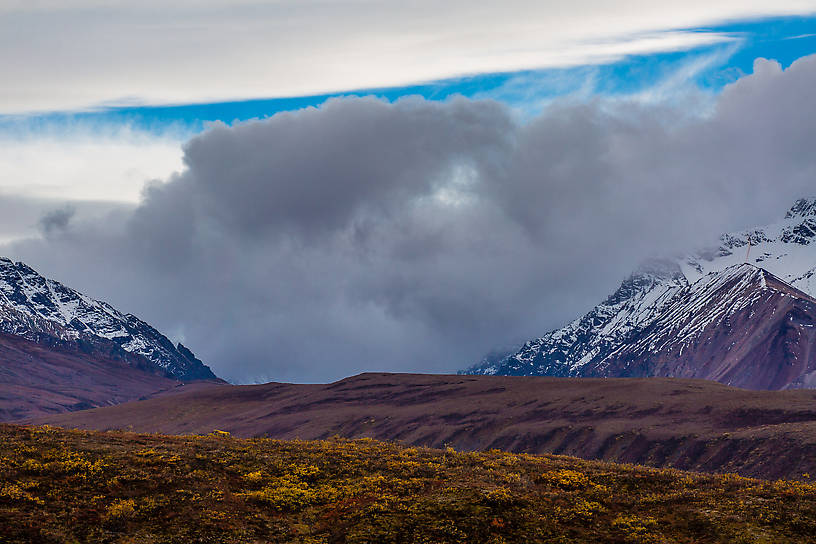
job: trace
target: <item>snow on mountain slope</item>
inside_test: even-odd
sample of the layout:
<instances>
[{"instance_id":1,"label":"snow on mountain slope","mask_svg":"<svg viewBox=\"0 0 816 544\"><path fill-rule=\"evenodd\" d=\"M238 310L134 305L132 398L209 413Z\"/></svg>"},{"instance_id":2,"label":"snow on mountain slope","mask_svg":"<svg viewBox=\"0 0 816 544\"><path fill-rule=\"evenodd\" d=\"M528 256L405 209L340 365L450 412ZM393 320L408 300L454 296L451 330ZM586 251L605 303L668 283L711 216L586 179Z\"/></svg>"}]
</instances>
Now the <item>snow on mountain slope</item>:
<instances>
[{"instance_id":1,"label":"snow on mountain slope","mask_svg":"<svg viewBox=\"0 0 816 544\"><path fill-rule=\"evenodd\" d=\"M538 339L529 341L517 352L482 364L466 372L477 374L568 376L588 361L610 352L634 330L652 321L660 311L661 307L679 290L688 285L678 265L672 262L655 260L647 263L621 284L617 291L587 314L562 328L551 332Z\"/></svg>"},{"instance_id":2,"label":"snow on mountain slope","mask_svg":"<svg viewBox=\"0 0 816 544\"><path fill-rule=\"evenodd\" d=\"M730 385L751 389L784 389L816 386L816 299L794 288L768 272L749 264L740 264L707 275L678 293L653 322L629 338L605 358L583 368L582 375L612 377L635 376L655 376L709 379Z\"/></svg>"},{"instance_id":3,"label":"snow on mountain slope","mask_svg":"<svg viewBox=\"0 0 816 544\"><path fill-rule=\"evenodd\" d=\"M710 272L721 270L733 265L747 262L763 268L787 283L812 296L816 296L816 199L800 199L794 204L781 221L767 226L723 235L719 247L699 252L680 261L684 276L692 282Z\"/></svg>"},{"instance_id":4,"label":"snow on mountain slope","mask_svg":"<svg viewBox=\"0 0 816 544\"><path fill-rule=\"evenodd\" d=\"M41 341L43 337L73 342L80 341L117 346L126 352L140 356L156 366L169 376L183 380L214 379L215 375L185 347L180 344L176 347L167 338L152 327L131 314L123 314L108 304L90 298L53 280L45 278L23 263L0 257L0 332L17 335L35 341Z\"/></svg>"},{"instance_id":5,"label":"snow on mountain slope","mask_svg":"<svg viewBox=\"0 0 816 544\"><path fill-rule=\"evenodd\" d=\"M738 266L746 260L769 271L775 277L773 283L777 291L784 291L786 282L800 290L798 299L806 299L816 294L816 242L816 200L801 200L796 202L781 222L744 232L722 235L720 247L701 251L678 260L658 260L647 263L624 281L615 293L584 316L559 329L526 343L516 352L484 361L463 372L477 374L571 376L599 375L651 375L640 370L615 367L611 362L621 360L625 351L630 363L636 354L631 350L637 347L640 359L648 358L649 353L667 348L654 334L657 329L670 337L676 364L682 365L681 356L693 349L701 331L758 302L767 286L765 273L756 268ZM719 292L722 286L734 280L734 273L741 279L732 286L738 296L731 301L727 295ZM720 306L707 304L712 291L729 301ZM662 368L663 375L676 375L671 368ZM706 377L686 370L687 377Z\"/></svg>"}]
</instances>

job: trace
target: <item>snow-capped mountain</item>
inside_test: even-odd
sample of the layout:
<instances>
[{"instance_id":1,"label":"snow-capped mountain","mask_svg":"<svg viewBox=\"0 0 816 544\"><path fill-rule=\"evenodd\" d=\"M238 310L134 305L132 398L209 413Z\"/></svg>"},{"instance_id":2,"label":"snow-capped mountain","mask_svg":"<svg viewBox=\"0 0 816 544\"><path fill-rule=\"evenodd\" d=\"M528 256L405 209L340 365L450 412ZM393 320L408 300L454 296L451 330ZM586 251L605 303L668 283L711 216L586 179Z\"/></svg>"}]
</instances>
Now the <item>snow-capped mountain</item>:
<instances>
[{"instance_id":1,"label":"snow-capped mountain","mask_svg":"<svg viewBox=\"0 0 816 544\"><path fill-rule=\"evenodd\" d=\"M53 280L45 278L23 263L0 257L0 332L20 336L35 342L53 345L61 343L75 344L85 350L95 349L114 356L120 349L123 357L131 365L181 380L217 379L211 370L194 356L192 352L181 344L174 346L170 340L148 324L131 314L123 314L108 304L90 298Z\"/></svg>"},{"instance_id":2,"label":"snow-capped mountain","mask_svg":"<svg viewBox=\"0 0 816 544\"><path fill-rule=\"evenodd\" d=\"M816 201L803 199L796 202L781 222L761 228L723 235L720 246L675 260L649 261L623 282L616 292L584 316L559 329L526 343L514 353L483 361L464 372L478 374L569 376L666 376L699 377L752 388L816 387L807 362L790 358L799 352L791 346L797 338L806 346L810 336L809 316L803 322L800 314L809 315L816 287ZM759 339L748 334L758 334L770 342L782 342L778 347L765 346L767 353L761 357L755 349L749 366L757 366L755 359L801 369L798 376L756 378L764 372L755 367L742 378L730 370L741 368L731 354L711 347L711 337L725 338L713 329L720 326L732 327L734 320L744 315L753 316L763 315L780 328L772 335L767 326L760 331L747 321L741 335L727 335L738 353L746 344L755 347ZM789 323L801 321L799 328L789 330ZM779 314L792 318L779 323ZM704 351L709 358L699 358Z\"/></svg>"}]
</instances>

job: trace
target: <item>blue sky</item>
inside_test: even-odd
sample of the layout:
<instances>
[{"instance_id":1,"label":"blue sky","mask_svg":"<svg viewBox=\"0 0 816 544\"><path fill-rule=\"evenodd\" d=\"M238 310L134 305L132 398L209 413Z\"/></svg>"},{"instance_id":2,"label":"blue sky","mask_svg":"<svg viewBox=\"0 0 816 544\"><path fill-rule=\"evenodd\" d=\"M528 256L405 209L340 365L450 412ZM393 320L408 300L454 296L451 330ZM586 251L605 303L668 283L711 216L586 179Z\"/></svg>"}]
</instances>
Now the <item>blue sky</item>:
<instances>
[{"instance_id":1,"label":"blue sky","mask_svg":"<svg viewBox=\"0 0 816 544\"><path fill-rule=\"evenodd\" d=\"M676 31L715 35L726 38L718 43L680 50L626 56L613 62L533 70L481 74L403 86L349 90L340 92L300 96L157 106L96 107L89 111L50 112L41 114L0 116L0 130L10 133L34 130L46 131L64 125L122 125L152 133L170 132L178 136L190 136L204 129L209 122L218 121L229 123L267 117L279 112L320 105L331 97L375 95L391 101L410 95L418 95L430 100L445 100L455 95L499 100L525 112L534 112L552 99L565 96L583 99L599 96L638 96L669 82L672 92L683 93L692 88L715 95L726 85L751 72L754 59L761 57L776 60L785 68L797 59L816 52L816 16L788 16L742 21L701 28L670 29Z\"/></svg>"}]
</instances>

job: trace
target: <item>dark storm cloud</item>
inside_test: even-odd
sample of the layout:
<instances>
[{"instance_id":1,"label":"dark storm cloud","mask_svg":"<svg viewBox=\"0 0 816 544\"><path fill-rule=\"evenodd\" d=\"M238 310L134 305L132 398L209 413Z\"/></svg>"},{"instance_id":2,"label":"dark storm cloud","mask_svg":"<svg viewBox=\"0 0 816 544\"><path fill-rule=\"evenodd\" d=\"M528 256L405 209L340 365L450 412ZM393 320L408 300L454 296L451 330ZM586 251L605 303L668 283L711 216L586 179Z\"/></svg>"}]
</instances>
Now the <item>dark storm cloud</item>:
<instances>
[{"instance_id":1,"label":"dark storm cloud","mask_svg":"<svg viewBox=\"0 0 816 544\"><path fill-rule=\"evenodd\" d=\"M5 241L35 236L38 232L44 235L50 235L67 227L72 218L95 219L106 216L113 211L117 212L121 215L128 213L132 210L133 206L121 203L100 201L73 201L67 205L63 200L5 193L0 193L0 240Z\"/></svg>"},{"instance_id":2,"label":"dark storm cloud","mask_svg":"<svg viewBox=\"0 0 816 544\"><path fill-rule=\"evenodd\" d=\"M754 73L726 89L710 115L695 117L670 109L627 102L558 103L524 124L500 104L461 99L440 104L412 98L391 104L368 98L334 99L318 109L307 109L233 127L217 126L187 143L185 153L186 171L146 189L142 204L132 213L111 215L104 221L72 220L45 239L16 244L9 252L55 277L139 315L189 345L222 376L233 379L326 380L366 370L452 371L467 365L492 348L543 333L577 315L606 295L639 260L654 253L670 253L707 243L721 231L778 219L795 197L816 193L816 158L812 152L816 106L809 95L816 84L816 57L800 60L783 73L775 63L758 60Z\"/></svg>"},{"instance_id":3,"label":"dark storm cloud","mask_svg":"<svg viewBox=\"0 0 816 544\"><path fill-rule=\"evenodd\" d=\"M351 221L363 215L389 215L405 203L448 183L452 168L459 166L472 166L480 170L486 168L491 155L502 148L511 125L506 112L495 103L474 104L460 99L444 105L408 98L395 107L371 98L330 102L322 108L278 115L268 121L247 124L236 130L221 125L187 144L185 161L202 204L225 224L251 236L264 234L273 230L296 234L325 234L346 228Z\"/></svg>"},{"instance_id":4,"label":"dark storm cloud","mask_svg":"<svg viewBox=\"0 0 816 544\"><path fill-rule=\"evenodd\" d=\"M47 236L58 230L64 230L76 213L76 208L66 204L65 206L51 210L43 214L38 223L42 232Z\"/></svg>"}]
</instances>

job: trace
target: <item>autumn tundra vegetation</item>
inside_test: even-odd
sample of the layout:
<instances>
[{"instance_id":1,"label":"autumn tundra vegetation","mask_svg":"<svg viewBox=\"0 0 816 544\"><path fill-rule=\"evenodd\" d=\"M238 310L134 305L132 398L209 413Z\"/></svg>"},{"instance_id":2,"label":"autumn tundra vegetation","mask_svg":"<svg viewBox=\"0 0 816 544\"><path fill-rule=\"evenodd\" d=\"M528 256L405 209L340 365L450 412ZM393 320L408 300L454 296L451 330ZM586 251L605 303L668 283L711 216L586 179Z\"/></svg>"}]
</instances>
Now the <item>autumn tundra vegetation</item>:
<instances>
[{"instance_id":1,"label":"autumn tundra vegetation","mask_svg":"<svg viewBox=\"0 0 816 544\"><path fill-rule=\"evenodd\" d=\"M0 425L0 542L231 543L526 543L530 542L687 543L799 543L816 541L816 486L805 473L800 480L757 480L729 474L706 474L585 460L565 456L513 454L500 451L474 452L411 447L368 439L306 441L235 438L222 431L200 436L183 436L66 430L45 426Z\"/></svg>"}]
</instances>

